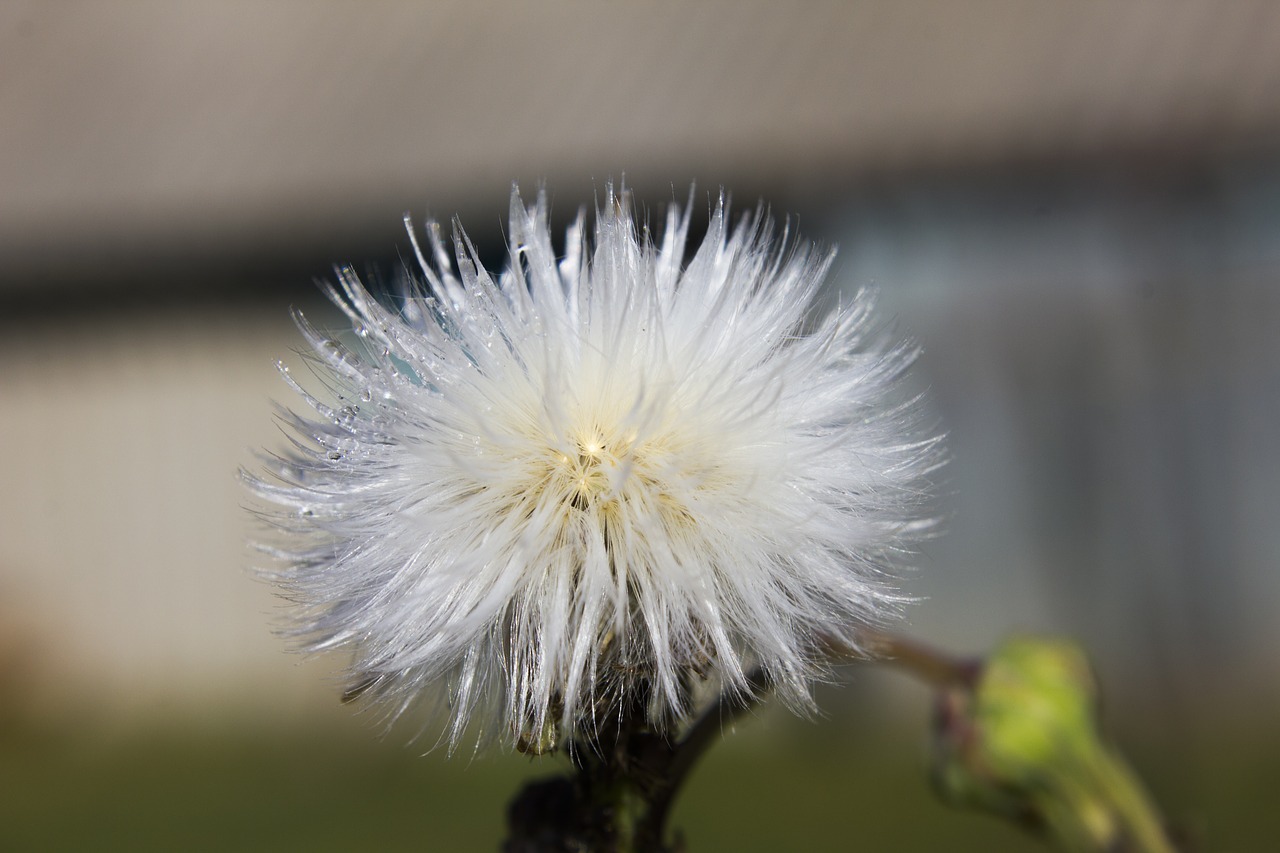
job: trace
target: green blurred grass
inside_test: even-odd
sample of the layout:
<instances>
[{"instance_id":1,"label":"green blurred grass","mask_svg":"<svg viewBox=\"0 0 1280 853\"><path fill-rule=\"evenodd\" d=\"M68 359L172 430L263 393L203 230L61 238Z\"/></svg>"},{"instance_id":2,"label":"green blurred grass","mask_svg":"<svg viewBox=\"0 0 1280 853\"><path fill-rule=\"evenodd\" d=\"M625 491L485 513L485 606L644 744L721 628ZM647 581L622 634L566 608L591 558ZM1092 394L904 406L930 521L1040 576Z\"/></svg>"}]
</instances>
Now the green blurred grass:
<instances>
[{"instance_id":1,"label":"green blurred grass","mask_svg":"<svg viewBox=\"0 0 1280 853\"><path fill-rule=\"evenodd\" d=\"M276 731L244 724L165 723L90 734L25 725L0 731L0 851L290 851L294 850L493 851L504 835L504 805L526 779L559 771L564 760L534 761L509 753L453 757L406 747L394 734L382 742L361 725L311 722ZM772 711L746 722L710 752L682 795L672 824L682 829L691 851L882 851L1036 851L1048 849L1019 831L989 818L951 810L932 799L925 772L924 735L918 719L903 721L886 714L809 723ZM1136 761L1173 819L1202 837L1201 850L1265 850L1280 834L1273 808L1280 785L1280 738L1267 731L1260 745L1237 731L1233 749L1196 753L1195 764L1161 744L1137 750Z\"/></svg>"}]
</instances>

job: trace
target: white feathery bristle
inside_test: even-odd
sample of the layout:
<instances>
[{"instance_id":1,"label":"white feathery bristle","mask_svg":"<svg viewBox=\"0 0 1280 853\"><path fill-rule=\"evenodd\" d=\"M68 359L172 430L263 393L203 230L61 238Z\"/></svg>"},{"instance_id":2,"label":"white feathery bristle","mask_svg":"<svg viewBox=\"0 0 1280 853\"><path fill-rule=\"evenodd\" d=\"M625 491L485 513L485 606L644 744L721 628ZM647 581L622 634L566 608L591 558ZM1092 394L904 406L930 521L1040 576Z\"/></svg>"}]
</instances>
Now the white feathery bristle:
<instances>
[{"instance_id":1,"label":"white feathery bristle","mask_svg":"<svg viewBox=\"0 0 1280 853\"><path fill-rule=\"evenodd\" d=\"M590 736L606 716L640 706L659 730L681 724L702 684L753 691L752 667L795 708L808 708L812 680L823 676L823 639L856 643L856 630L895 615L903 601L890 573L927 525L928 479L941 460L939 442L918 430L917 408L898 388L914 350L870 336L868 297L816 317L812 304L832 257L776 239L760 211L731 227L721 196L704 240L685 265L689 210L672 206L658 247L636 226L630 206L608 186L590 238L584 215L570 228L563 256L553 248L544 194L529 207L512 191L509 266L495 279L482 266L459 229L452 252L433 221L421 243L409 226L423 281L407 288L398 311L377 303L348 267L330 295L352 322L359 344L347 347L298 318L332 407L285 376L310 412L281 412L294 441L267 476L246 476L277 534L271 576L293 604L293 632L306 650L349 649L354 683L396 715L425 696L447 701L451 744L472 724L508 742Z\"/></svg>"}]
</instances>

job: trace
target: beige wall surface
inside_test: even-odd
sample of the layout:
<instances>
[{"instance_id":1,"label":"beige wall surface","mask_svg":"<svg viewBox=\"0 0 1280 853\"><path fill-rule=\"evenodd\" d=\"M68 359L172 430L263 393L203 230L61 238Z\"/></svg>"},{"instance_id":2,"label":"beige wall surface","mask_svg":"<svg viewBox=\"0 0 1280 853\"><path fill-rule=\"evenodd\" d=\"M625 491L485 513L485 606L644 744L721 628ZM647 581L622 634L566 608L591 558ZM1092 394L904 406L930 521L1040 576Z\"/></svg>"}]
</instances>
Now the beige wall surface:
<instances>
[{"instance_id":1,"label":"beige wall surface","mask_svg":"<svg viewBox=\"0 0 1280 853\"><path fill-rule=\"evenodd\" d=\"M277 358L290 359L296 340L284 308L270 316L224 309L141 316L128 315L8 332L0 343L0 437L6 450L4 485L0 495L0 659L24 671L25 689L58 694L43 698L92 701L100 709L138 710L160 701L193 707L214 700L287 704L291 695L329 689L315 667L301 667L271 630L276 604L269 587L250 576L250 524L236 467L253 463L251 448L279 445L268 400L288 393L274 367Z\"/></svg>"}]
</instances>

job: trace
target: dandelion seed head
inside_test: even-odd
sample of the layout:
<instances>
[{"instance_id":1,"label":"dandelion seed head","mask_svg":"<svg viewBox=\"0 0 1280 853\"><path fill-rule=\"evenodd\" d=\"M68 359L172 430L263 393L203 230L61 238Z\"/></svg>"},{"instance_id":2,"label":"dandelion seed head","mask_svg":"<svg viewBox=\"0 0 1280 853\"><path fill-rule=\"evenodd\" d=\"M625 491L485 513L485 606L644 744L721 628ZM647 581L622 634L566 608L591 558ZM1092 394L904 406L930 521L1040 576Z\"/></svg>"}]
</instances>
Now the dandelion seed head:
<instances>
[{"instance_id":1,"label":"dandelion seed head","mask_svg":"<svg viewBox=\"0 0 1280 853\"><path fill-rule=\"evenodd\" d=\"M272 528L270 576L291 602L291 631L304 649L350 651L352 684L394 715L432 696L447 704L447 737L455 744L472 723L504 742L552 741L590 734L620 708L639 704L658 729L680 725L704 684L748 692L751 666L794 707L807 708L811 683L825 673L820 648L826 637L855 644L857 629L894 617L903 601L892 575L926 527L930 475L940 462L939 440L920 431L917 401L904 400L899 381L915 353L874 330L868 296L820 315L812 306L832 256L776 237L761 211L731 226L722 198L713 208L706 237L685 263L690 207L672 206L657 245L610 185L589 234L585 213L570 228L561 254L553 249L543 194L530 206L513 190L508 265L497 277L485 270L459 227L451 246L436 223L427 223L425 245L409 223L420 279L405 286L396 310L376 301L347 267L329 295L351 320L357 343L348 347L297 318L325 395L284 374L306 413L281 412L293 444L260 475L245 476Z\"/></svg>"}]
</instances>

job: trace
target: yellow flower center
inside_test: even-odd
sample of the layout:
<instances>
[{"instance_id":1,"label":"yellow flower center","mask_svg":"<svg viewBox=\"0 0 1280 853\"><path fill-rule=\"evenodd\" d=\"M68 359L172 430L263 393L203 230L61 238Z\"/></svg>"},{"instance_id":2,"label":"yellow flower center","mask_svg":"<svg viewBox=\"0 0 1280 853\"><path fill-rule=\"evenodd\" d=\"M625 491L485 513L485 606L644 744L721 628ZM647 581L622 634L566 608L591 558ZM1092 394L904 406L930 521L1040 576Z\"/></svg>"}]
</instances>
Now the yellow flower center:
<instances>
[{"instance_id":1,"label":"yellow flower center","mask_svg":"<svg viewBox=\"0 0 1280 853\"><path fill-rule=\"evenodd\" d=\"M614 502L635 462L634 437L608 440L597 431L576 437L577 450L574 454L558 453L560 481L571 491L570 500L574 507L581 509L604 502Z\"/></svg>"}]
</instances>

